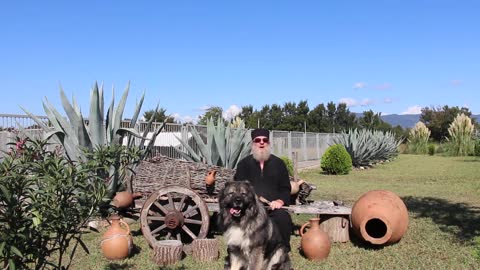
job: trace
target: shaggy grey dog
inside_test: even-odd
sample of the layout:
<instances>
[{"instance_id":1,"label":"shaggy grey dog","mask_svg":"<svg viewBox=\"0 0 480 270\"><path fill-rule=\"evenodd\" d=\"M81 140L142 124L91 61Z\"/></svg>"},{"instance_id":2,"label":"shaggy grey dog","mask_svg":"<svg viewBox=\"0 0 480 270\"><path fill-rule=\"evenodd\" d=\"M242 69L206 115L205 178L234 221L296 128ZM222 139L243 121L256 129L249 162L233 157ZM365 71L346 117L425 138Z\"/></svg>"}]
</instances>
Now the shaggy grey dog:
<instances>
[{"instance_id":1,"label":"shaggy grey dog","mask_svg":"<svg viewBox=\"0 0 480 270\"><path fill-rule=\"evenodd\" d=\"M224 189L219 193L220 213L220 223L227 246L228 255L225 259L225 269L240 270L248 270L271 269L288 270L292 269L289 255L276 226L269 218L264 205L259 201L250 183L246 181L232 181L226 183Z\"/></svg>"}]
</instances>

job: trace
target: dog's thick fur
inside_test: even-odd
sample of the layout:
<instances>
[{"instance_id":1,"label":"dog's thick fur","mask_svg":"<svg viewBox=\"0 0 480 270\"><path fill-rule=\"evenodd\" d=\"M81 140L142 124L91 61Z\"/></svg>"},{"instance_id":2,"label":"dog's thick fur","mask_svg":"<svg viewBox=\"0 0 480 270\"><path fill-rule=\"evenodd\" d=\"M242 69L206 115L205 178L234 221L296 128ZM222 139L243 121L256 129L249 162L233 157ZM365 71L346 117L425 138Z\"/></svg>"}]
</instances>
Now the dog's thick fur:
<instances>
[{"instance_id":1,"label":"dog's thick fur","mask_svg":"<svg viewBox=\"0 0 480 270\"><path fill-rule=\"evenodd\" d=\"M228 255L225 259L225 269L240 270L261 270L268 269L291 270L291 264L287 249L283 243L277 227L270 219L263 204L258 199L250 183L246 181L232 181L225 184L225 188L221 191L219 196L220 210L220 223L227 246Z\"/></svg>"}]
</instances>

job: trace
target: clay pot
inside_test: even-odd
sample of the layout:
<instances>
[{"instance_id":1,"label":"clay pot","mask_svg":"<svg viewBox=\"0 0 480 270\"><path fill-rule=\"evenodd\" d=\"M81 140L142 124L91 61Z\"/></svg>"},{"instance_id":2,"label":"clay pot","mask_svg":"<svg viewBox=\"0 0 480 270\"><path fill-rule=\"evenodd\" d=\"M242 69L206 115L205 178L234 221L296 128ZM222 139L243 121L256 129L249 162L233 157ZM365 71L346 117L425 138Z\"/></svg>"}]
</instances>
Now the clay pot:
<instances>
[{"instance_id":1,"label":"clay pot","mask_svg":"<svg viewBox=\"0 0 480 270\"><path fill-rule=\"evenodd\" d=\"M296 181L290 181L291 189L290 195L294 195L298 193L300 189L300 185L304 183L304 180L300 180Z\"/></svg>"},{"instance_id":2,"label":"clay pot","mask_svg":"<svg viewBox=\"0 0 480 270\"><path fill-rule=\"evenodd\" d=\"M112 260L123 259L129 256L133 245L133 240L130 231L129 225L125 221L121 220L119 216L115 215L110 218L111 222L110 228L103 234L101 242L101 247L103 255L108 259ZM122 224L124 228L122 228Z\"/></svg>"},{"instance_id":3,"label":"clay pot","mask_svg":"<svg viewBox=\"0 0 480 270\"><path fill-rule=\"evenodd\" d=\"M206 189L208 194L213 194L215 190L215 183L216 179L215 179L217 171L215 170L210 170L205 178Z\"/></svg>"},{"instance_id":4,"label":"clay pot","mask_svg":"<svg viewBox=\"0 0 480 270\"><path fill-rule=\"evenodd\" d=\"M215 170L210 170L207 174L206 178L205 176L205 181L206 185L212 185L214 184L216 179L215 179L217 171Z\"/></svg>"},{"instance_id":5,"label":"clay pot","mask_svg":"<svg viewBox=\"0 0 480 270\"><path fill-rule=\"evenodd\" d=\"M121 192L117 192L114 198L113 199L113 205L118 208L126 208L132 205L134 199L136 199L143 196L141 195L143 194L136 192L138 193L133 193L133 194L127 191L123 191Z\"/></svg>"},{"instance_id":6,"label":"clay pot","mask_svg":"<svg viewBox=\"0 0 480 270\"><path fill-rule=\"evenodd\" d=\"M366 193L357 200L352 208L351 215L352 228L360 238L375 245L387 245L395 243L399 241L407 230L408 224L408 212L404 203L397 195L392 192L384 190L374 190Z\"/></svg>"},{"instance_id":7,"label":"clay pot","mask_svg":"<svg viewBox=\"0 0 480 270\"><path fill-rule=\"evenodd\" d=\"M309 260L316 260L314 261L322 260L328 257L330 250L331 245L328 234L320 228L320 218L313 218L303 225L300 230L301 242L301 247L304 254ZM305 233L303 233L304 229L308 226L311 228Z\"/></svg>"}]
</instances>

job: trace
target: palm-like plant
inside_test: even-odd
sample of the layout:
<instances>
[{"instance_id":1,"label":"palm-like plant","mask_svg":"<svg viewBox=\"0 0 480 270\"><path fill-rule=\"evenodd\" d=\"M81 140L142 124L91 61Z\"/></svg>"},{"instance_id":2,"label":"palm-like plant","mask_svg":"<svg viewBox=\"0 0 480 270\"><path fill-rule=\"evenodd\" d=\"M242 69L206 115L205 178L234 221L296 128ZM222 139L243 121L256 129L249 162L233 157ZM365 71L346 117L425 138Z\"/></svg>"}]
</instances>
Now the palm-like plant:
<instances>
[{"instance_id":1,"label":"palm-like plant","mask_svg":"<svg viewBox=\"0 0 480 270\"><path fill-rule=\"evenodd\" d=\"M402 141L396 139L394 134L390 132L375 131L364 129L360 130L354 129L356 130L350 130L346 133L344 132L333 138L332 145L337 144L342 144L350 155L352 160L352 165L357 167L360 166L365 166L380 161L384 161L390 159L398 154L398 147Z\"/></svg>"},{"instance_id":2,"label":"palm-like plant","mask_svg":"<svg viewBox=\"0 0 480 270\"><path fill-rule=\"evenodd\" d=\"M177 152L181 154L186 160L197 162L205 162L210 165L214 165L234 169L237 165L239 161L250 153L251 139L247 136L248 132L243 121L239 122L237 128L232 128L230 125L226 126L222 117L219 116L216 127L213 118L207 119L207 130L206 143L203 139L198 131L194 127L190 127L191 133L199 149L198 153L190 146L187 140L183 140L176 136L179 141L186 150L187 151L183 151L178 148L175 148Z\"/></svg>"},{"instance_id":3,"label":"palm-like plant","mask_svg":"<svg viewBox=\"0 0 480 270\"><path fill-rule=\"evenodd\" d=\"M99 87L96 82L91 90L90 99L90 110L88 119L84 117L74 97L71 104L62 89L60 87L60 95L63 107L67 117L66 119L46 98L43 103L43 107L52 126L48 126L40 119L25 109L21 108L46 132L46 138L51 139L55 142L59 143L64 147L66 156L72 161L87 162L87 152L91 152L100 147L126 144L127 147L132 147L137 143L134 139L139 138L139 145L143 148L138 158L141 160L145 158L153 145L156 137L164 127L165 123L157 128L154 132L152 137L145 148L146 136L152 125L153 117L148 121L145 131L141 134L137 127L137 123L145 93L141 97L135 108L134 114L127 126L122 128L122 118L129 90L129 84L127 84L119 103L115 108L114 104L113 89L112 90L112 99L104 116L104 103L103 86ZM120 186L123 179L119 179L114 167L110 167L109 196L113 196ZM135 166L134 162L131 169Z\"/></svg>"}]
</instances>

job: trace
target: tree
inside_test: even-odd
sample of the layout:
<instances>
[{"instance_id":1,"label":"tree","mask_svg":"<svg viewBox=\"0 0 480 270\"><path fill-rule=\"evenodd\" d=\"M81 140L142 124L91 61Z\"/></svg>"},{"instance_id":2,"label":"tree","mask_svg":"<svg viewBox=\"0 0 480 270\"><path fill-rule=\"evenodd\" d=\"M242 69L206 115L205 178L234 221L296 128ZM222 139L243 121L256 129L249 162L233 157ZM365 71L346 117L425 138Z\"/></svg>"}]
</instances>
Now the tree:
<instances>
[{"instance_id":1,"label":"tree","mask_svg":"<svg viewBox=\"0 0 480 270\"><path fill-rule=\"evenodd\" d=\"M148 110L143 113L143 116L146 121L150 120L150 119L153 115L154 119L153 122L161 122L172 123L176 123L175 119L173 117L169 116L166 115L166 109L160 107L156 113L155 114L155 110Z\"/></svg>"},{"instance_id":2,"label":"tree","mask_svg":"<svg viewBox=\"0 0 480 270\"><path fill-rule=\"evenodd\" d=\"M219 119L220 117L223 118L223 110L221 107L217 106L213 106L209 108L208 108L203 115L199 116L199 119L198 124L201 125L206 125L208 119L212 118L215 120Z\"/></svg>"},{"instance_id":3,"label":"tree","mask_svg":"<svg viewBox=\"0 0 480 270\"><path fill-rule=\"evenodd\" d=\"M329 124L326 109L323 103L322 104L318 104L315 108L308 113L307 120L307 126L309 131L314 132L324 133L328 132L329 128Z\"/></svg>"},{"instance_id":4,"label":"tree","mask_svg":"<svg viewBox=\"0 0 480 270\"><path fill-rule=\"evenodd\" d=\"M357 122L356 115L348 110L347 105L344 103L339 103L337 106L335 114L335 120L337 132L345 131L356 128L358 126Z\"/></svg>"},{"instance_id":5,"label":"tree","mask_svg":"<svg viewBox=\"0 0 480 270\"><path fill-rule=\"evenodd\" d=\"M459 108L458 106L452 107L446 105L442 107L426 107L422 108L421 112L420 119L427 127L431 132L431 138L436 141L441 141L448 137L448 129L450 125L453 121L457 115L462 113L471 118L471 113L468 108L463 107ZM475 124L475 121L472 122Z\"/></svg>"}]
</instances>

